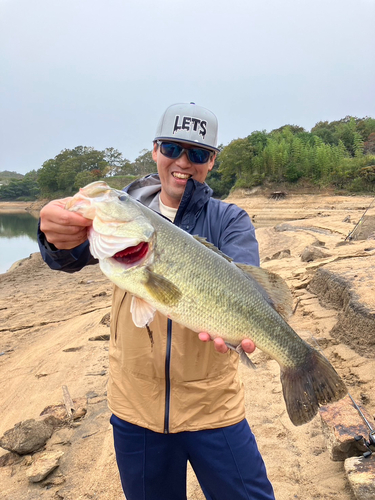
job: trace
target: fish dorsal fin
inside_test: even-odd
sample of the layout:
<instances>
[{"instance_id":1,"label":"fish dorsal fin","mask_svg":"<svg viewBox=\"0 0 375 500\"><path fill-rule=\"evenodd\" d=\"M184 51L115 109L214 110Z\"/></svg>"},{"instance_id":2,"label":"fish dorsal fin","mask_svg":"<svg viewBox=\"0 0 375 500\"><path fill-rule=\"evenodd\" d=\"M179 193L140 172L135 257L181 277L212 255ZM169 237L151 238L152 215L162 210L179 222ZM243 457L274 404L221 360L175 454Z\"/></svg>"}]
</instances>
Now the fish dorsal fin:
<instances>
[{"instance_id":1,"label":"fish dorsal fin","mask_svg":"<svg viewBox=\"0 0 375 500\"><path fill-rule=\"evenodd\" d=\"M234 260L222 252L213 244L207 241L208 240L204 237L198 236L199 235L194 235L193 238L195 239L206 247L223 257L228 261L231 262Z\"/></svg>"},{"instance_id":2,"label":"fish dorsal fin","mask_svg":"<svg viewBox=\"0 0 375 500\"><path fill-rule=\"evenodd\" d=\"M154 317L156 309L142 299L136 296L132 296L131 306L130 309L132 316L133 321L135 325L140 328L144 328L145 326L150 324Z\"/></svg>"},{"instance_id":3,"label":"fish dorsal fin","mask_svg":"<svg viewBox=\"0 0 375 500\"><path fill-rule=\"evenodd\" d=\"M164 305L171 306L175 305L181 298L182 294L178 287L170 281L158 274L147 268L146 267L147 279L145 286L149 293L160 303Z\"/></svg>"},{"instance_id":4,"label":"fish dorsal fin","mask_svg":"<svg viewBox=\"0 0 375 500\"><path fill-rule=\"evenodd\" d=\"M293 308L293 299L290 291L285 281L280 276L265 269L244 264L236 263L235 265L242 270L245 275L250 279L255 281L260 287L258 288L274 309L286 320L291 316Z\"/></svg>"}]
</instances>

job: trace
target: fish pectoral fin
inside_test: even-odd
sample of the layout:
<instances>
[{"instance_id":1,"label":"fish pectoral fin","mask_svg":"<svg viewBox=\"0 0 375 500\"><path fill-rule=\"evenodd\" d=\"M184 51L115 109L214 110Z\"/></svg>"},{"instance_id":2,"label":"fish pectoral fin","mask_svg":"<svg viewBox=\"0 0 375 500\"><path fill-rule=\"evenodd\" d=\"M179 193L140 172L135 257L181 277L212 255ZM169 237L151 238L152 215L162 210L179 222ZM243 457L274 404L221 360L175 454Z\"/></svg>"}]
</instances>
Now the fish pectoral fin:
<instances>
[{"instance_id":1,"label":"fish pectoral fin","mask_svg":"<svg viewBox=\"0 0 375 500\"><path fill-rule=\"evenodd\" d=\"M147 276L147 280L145 286L148 291L158 302L168 306L173 306L179 301L182 296L182 294L178 287L170 281L162 276L153 272L152 270L146 269Z\"/></svg>"},{"instance_id":2,"label":"fish pectoral fin","mask_svg":"<svg viewBox=\"0 0 375 500\"><path fill-rule=\"evenodd\" d=\"M151 323L155 315L156 309L142 299L136 296L132 296L131 306L130 309L135 326L142 328L146 327L150 323Z\"/></svg>"},{"instance_id":3,"label":"fish pectoral fin","mask_svg":"<svg viewBox=\"0 0 375 500\"><path fill-rule=\"evenodd\" d=\"M239 354L241 362L243 363L250 368L255 369L257 369L256 365L255 365L247 355L240 344L236 346L227 342L225 342L226 346L230 349L233 350Z\"/></svg>"},{"instance_id":4,"label":"fish pectoral fin","mask_svg":"<svg viewBox=\"0 0 375 500\"><path fill-rule=\"evenodd\" d=\"M244 264L236 263L236 266L242 270L246 277L256 282L260 286L259 290L274 309L286 320L291 316L293 309L293 301L291 293L288 286L282 277L265 269Z\"/></svg>"}]
</instances>

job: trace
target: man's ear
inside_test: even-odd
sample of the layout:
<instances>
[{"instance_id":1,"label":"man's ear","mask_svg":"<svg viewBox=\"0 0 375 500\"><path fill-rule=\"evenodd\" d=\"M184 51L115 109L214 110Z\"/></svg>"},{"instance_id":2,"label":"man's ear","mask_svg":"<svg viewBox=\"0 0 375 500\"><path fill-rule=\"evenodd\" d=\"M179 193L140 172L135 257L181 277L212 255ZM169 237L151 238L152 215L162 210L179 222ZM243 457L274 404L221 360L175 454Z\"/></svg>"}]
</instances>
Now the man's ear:
<instances>
[{"instance_id":1,"label":"man's ear","mask_svg":"<svg viewBox=\"0 0 375 500\"><path fill-rule=\"evenodd\" d=\"M217 154L215 152L211 158L210 163L210 164L208 168L208 171L211 171L213 169L216 157Z\"/></svg>"},{"instance_id":2,"label":"man's ear","mask_svg":"<svg viewBox=\"0 0 375 500\"><path fill-rule=\"evenodd\" d=\"M152 155L153 160L156 162L157 162L157 154L158 144L155 142L153 146Z\"/></svg>"}]
</instances>

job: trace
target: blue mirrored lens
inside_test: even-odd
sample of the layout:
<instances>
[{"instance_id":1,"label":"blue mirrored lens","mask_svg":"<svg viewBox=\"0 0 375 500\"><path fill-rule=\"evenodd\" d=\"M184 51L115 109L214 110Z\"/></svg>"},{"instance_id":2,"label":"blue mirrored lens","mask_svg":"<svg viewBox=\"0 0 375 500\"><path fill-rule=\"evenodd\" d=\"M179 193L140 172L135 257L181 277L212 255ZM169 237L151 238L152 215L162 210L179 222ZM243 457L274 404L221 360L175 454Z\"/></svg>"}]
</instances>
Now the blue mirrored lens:
<instances>
[{"instance_id":1,"label":"blue mirrored lens","mask_svg":"<svg viewBox=\"0 0 375 500\"><path fill-rule=\"evenodd\" d=\"M183 147L175 143L161 143L161 153L169 158L174 158L172 159L178 158L181 154L183 150Z\"/></svg>"},{"instance_id":2,"label":"blue mirrored lens","mask_svg":"<svg viewBox=\"0 0 375 500\"><path fill-rule=\"evenodd\" d=\"M210 156L210 152L208 150L200 149L188 149L186 150L190 161L194 163L202 164L207 162Z\"/></svg>"}]
</instances>

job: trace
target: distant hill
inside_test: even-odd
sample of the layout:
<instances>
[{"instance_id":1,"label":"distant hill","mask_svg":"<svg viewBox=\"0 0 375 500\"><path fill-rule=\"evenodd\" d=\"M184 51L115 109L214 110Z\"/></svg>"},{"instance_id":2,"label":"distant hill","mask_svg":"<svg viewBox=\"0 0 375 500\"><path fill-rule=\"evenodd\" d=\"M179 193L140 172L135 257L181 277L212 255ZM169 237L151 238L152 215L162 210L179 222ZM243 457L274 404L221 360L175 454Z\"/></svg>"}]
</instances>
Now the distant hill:
<instances>
[{"instance_id":1,"label":"distant hill","mask_svg":"<svg viewBox=\"0 0 375 500\"><path fill-rule=\"evenodd\" d=\"M9 171L5 170L6 171L0 171L0 184L4 184L3 185L7 184L12 180L19 179L23 179L24 177L24 175L13 171Z\"/></svg>"}]
</instances>

